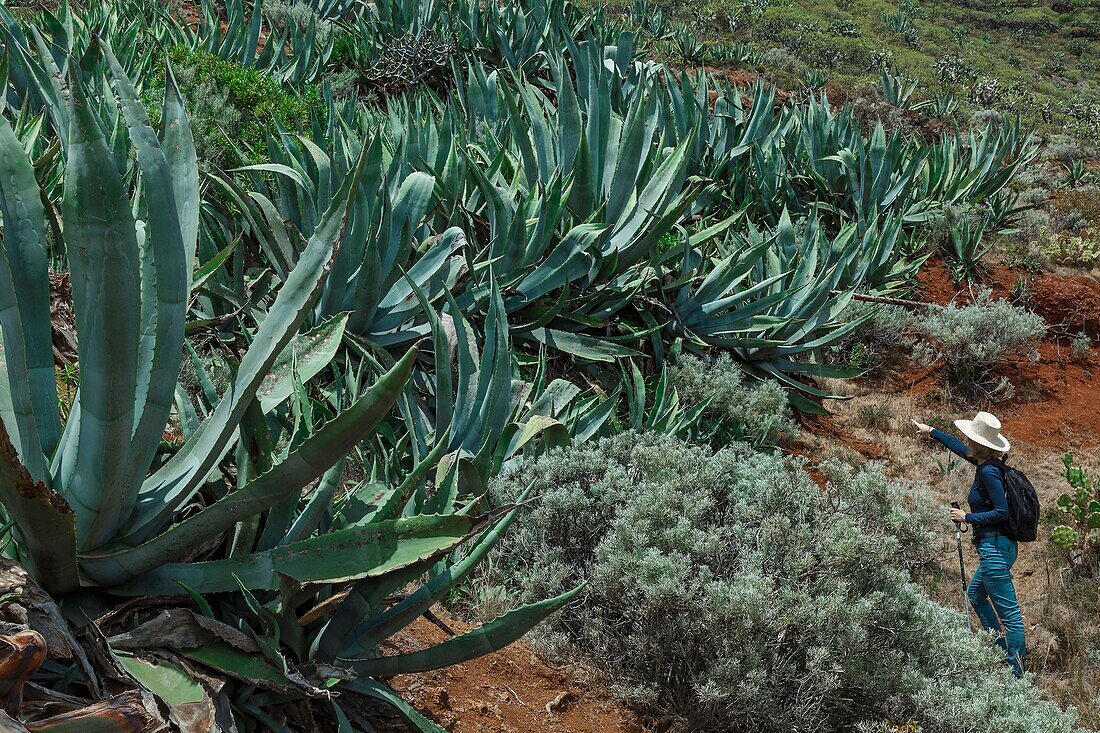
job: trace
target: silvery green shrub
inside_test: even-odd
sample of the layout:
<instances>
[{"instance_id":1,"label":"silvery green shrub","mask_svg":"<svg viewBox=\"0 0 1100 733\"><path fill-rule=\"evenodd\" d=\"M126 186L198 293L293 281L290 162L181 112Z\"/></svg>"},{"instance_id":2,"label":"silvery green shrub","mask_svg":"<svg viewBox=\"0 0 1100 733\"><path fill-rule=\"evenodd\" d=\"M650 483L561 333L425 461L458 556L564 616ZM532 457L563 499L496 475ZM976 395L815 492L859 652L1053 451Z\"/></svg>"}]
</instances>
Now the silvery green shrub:
<instances>
[{"instance_id":1,"label":"silvery green shrub","mask_svg":"<svg viewBox=\"0 0 1100 733\"><path fill-rule=\"evenodd\" d=\"M726 352L717 357L680 356L670 370L671 379L685 404L697 404L709 399L709 404L701 420L700 428L707 439L718 444L725 444L733 440L744 441L756 445L780 445L789 441L798 431L790 409L787 392L773 380L750 380L739 365Z\"/></svg>"},{"instance_id":2,"label":"silvery green shrub","mask_svg":"<svg viewBox=\"0 0 1100 733\"><path fill-rule=\"evenodd\" d=\"M566 608L538 640L544 651L559 648L603 668L615 692L648 715L676 720L682 731L849 731L859 724L916 721L929 733L956 731L1072 731L1073 715L1041 701L1030 684L1013 682L987 638L970 635L961 616L930 601L911 579L935 557L936 544L925 509L910 508L914 497L887 479L880 466L856 470L838 463L827 464L828 486L817 486L798 460L736 446L716 451L660 435L628 433L550 454L506 472L491 487L496 502L510 502L532 483L541 498L512 527L479 581L507 586L516 604L589 580L580 601Z\"/></svg>"},{"instance_id":3,"label":"silvery green shrub","mask_svg":"<svg viewBox=\"0 0 1100 733\"><path fill-rule=\"evenodd\" d=\"M946 369L947 385L953 393L966 397L983 397L998 398L1011 396L1012 386L1005 377L994 374L996 366L1011 355L1032 356L1047 327L1041 317L1006 300L993 298L989 290L983 290L967 305L952 304L932 309L925 317L918 319L916 327L923 341L923 359L928 363L944 362Z\"/></svg>"},{"instance_id":4,"label":"silvery green shrub","mask_svg":"<svg viewBox=\"0 0 1100 733\"><path fill-rule=\"evenodd\" d=\"M324 47L331 38L333 31L333 24L329 21L323 19L311 5L305 2L268 2L264 4L263 11L269 22L280 34L290 27L300 34L305 34L311 25L315 26L317 48Z\"/></svg>"},{"instance_id":5,"label":"silvery green shrub","mask_svg":"<svg viewBox=\"0 0 1100 733\"><path fill-rule=\"evenodd\" d=\"M864 323L844 338L826 349L826 357L831 363L849 366L871 373L904 362L912 357L917 341L915 329L916 317L910 310L897 306L855 302L850 308L850 318L867 317Z\"/></svg>"}]
</instances>

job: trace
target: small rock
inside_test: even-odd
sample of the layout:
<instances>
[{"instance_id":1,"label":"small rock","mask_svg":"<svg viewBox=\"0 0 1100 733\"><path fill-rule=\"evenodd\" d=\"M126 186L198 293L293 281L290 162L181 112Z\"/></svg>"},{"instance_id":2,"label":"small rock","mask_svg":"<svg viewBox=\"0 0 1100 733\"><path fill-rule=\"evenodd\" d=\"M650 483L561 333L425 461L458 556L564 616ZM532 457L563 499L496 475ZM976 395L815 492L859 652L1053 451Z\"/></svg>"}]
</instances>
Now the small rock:
<instances>
[{"instance_id":1,"label":"small rock","mask_svg":"<svg viewBox=\"0 0 1100 733\"><path fill-rule=\"evenodd\" d=\"M546 704L545 708L547 713L552 714L558 712L564 712L570 703L576 700L576 696L572 693L567 691L560 693L554 698Z\"/></svg>"}]
</instances>

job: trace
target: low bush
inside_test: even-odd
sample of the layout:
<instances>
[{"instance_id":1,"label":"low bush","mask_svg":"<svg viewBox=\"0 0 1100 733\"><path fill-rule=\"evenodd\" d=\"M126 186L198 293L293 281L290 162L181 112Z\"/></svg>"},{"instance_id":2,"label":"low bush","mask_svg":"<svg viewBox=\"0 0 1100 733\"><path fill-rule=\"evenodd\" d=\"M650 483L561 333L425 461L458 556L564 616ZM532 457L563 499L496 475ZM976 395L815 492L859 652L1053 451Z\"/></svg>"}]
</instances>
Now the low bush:
<instances>
[{"instance_id":1,"label":"low bush","mask_svg":"<svg viewBox=\"0 0 1100 733\"><path fill-rule=\"evenodd\" d=\"M1100 265L1100 225L1099 227L1082 230L1081 235L1070 235L1050 236L1043 239L1040 246L1043 253L1053 264L1091 269Z\"/></svg>"},{"instance_id":2,"label":"low bush","mask_svg":"<svg viewBox=\"0 0 1100 733\"><path fill-rule=\"evenodd\" d=\"M906 489L890 483L879 466L856 470L835 462L823 468L831 480L824 490L812 481L798 460L737 447L715 451L659 435L629 433L544 456L506 472L491 487L496 502L509 502L533 484L541 500L518 519L478 582L506 586L515 602L543 597L587 579L580 602L570 605L535 640L543 653L583 654L605 670L616 692L646 714L677 721L677 730L774 732L877 730L887 721L930 733L957 731L1072 731L1074 716L1041 699L1029 682L1014 681L987 637L969 634L961 616L930 601L911 579L936 557L926 511L907 509Z\"/></svg>"},{"instance_id":3,"label":"low bush","mask_svg":"<svg viewBox=\"0 0 1100 733\"><path fill-rule=\"evenodd\" d=\"M279 81L254 68L227 61L206 52L177 46L169 54L187 108L200 159L205 165L227 167L261 161L266 157L266 134L276 124L289 133L309 130L311 109L321 109L320 90L310 85L299 94L285 89ZM146 95L146 103L156 123L163 95L163 82Z\"/></svg>"},{"instance_id":4,"label":"low bush","mask_svg":"<svg viewBox=\"0 0 1100 733\"><path fill-rule=\"evenodd\" d=\"M709 404L700 421L703 438L716 445L724 445L734 441L745 441L755 446L785 444L797 433L786 391L777 382L750 380L739 365L726 353L714 358L700 358L689 355L681 356L670 370L670 377L684 404L698 404L709 399Z\"/></svg>"},{"instance_id":5,"label":"low bush","mask_svg":"<svg viewBox=\"0 0 1100 733\"><path fill-rule=\"evenodd\" d=\"M907 309L895 306L882 306L858 302L849 307L848 316L853 319L867 317L868 310L874 312L862 325L845 338L827 348L826 357L830 363L847 366L861 370L866 374L873 376L888 368L900 365L911 359L917 342L915 334L916 317Z\"/></svg>"},{"instance_id":6,"label":"low bush","mask_svg":"<svg viewBox=\"0 0 1100 733\"><path fill-rule=\"evenodd\" d=\"M1050 202L1050 213L1058 231L1076 234L1088 228L1100 229L1100 189L1091 185L1081 188L1059 190Z\"/></svg>"},{"instance_id":7,"label":"low bush","mask_svg":"<svg viewBox=\"0 0 1100 733\"><path fill-rule=\"evenodd\" d=\"M1070 338L1070 353L1074 361L1081 362L1088 362L1093 344L1090 336L1084 333L1079 333Z\"/></svg>"},{"instance_id":8,"label":"low bush","mask_svg":"<svg viewBox=\"0 0 1100 733\"><path fill-rule=\"evenodd\" d=\"M1005 300L995 300L987 289L979 293L971 304L961 306L953 302L945 307L934 307L929 314L915 322L915 327L923 342L917 349L926 364L944 363L947 386L951 394L966 398L1008 398L1012 392L1012 385L1006 377L995 375L995 368L1010 356L1033 357L1039 341L1047 328L1041 317Z\"/></svg>"},{"instance_id":9,"label":"low bush","mask_svg":"<svg viewBox=\"0 0 1100 733\"><path fill-rule=\"evenodd\" d=\"M856 424L867 430L877 432L887 432L891 430L894 411L887 405L879 403L861 405L855 413Z\"/></svg>"},{"instance_id":10,"label":"low bush","mask_svg":"<svg viewBox=\"0 0 1100 733\"><path fill-rule=\"evenodd\" d=\"M312 6L304 2L291 2L268 2L264 4L263 11L272 27L281 33L289 28L300 34L305 34L312 25L315 29L317 47L324 47L331 40L333 33L333 23L322 18Z\"/></svg>"}]
</instances>

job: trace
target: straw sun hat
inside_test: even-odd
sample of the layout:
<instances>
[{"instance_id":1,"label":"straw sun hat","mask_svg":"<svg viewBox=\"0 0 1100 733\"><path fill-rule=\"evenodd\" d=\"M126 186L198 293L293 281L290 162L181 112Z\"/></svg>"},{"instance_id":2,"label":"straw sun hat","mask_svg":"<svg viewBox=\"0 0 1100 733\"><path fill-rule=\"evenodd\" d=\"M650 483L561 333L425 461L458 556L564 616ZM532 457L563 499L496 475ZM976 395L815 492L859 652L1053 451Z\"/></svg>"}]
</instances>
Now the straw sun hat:
<instances>
[{"instance_id":1,"label":"straw sun hat","mask_svg":"<svg viewBox=\"0 0 1100 733\"><path fill-rule=\"evenodd\" d=\"M1010 442L1000 433L1001 423L994 415L987 412L978 412L973 420L955 420L954 424L962 433L975 442L998 452L1007 453L1010 449Z\"/></svg>"}]
</instances>

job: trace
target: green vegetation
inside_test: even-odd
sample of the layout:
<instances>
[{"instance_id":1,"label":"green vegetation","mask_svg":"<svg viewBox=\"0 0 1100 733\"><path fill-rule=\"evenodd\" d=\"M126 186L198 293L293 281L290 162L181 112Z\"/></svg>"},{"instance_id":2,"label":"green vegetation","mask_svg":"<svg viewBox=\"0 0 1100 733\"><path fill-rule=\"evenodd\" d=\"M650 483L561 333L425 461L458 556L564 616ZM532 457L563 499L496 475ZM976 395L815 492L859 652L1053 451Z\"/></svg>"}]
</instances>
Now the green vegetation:
<instances>
[{"instance_id":1,"label":"green vegetation","mask_svg":"<svg viewBox=\"0 0 1100 733\"><path fill-rule=\"evenodd\" d=\"M203 715L227 730L371 732L370 704L392 706L416 730L440 731L387 687L389 678L461 663L510 643L564 608L544 639L564 640L579 657L610 660L624 697L641 709L705 727L747 720L760 730L907 724L947 730L943 699L994 730L1068 730L1072 718L1001 675L989 646L916 589L931 551L923 519L878 469L827 468L834 481L823 493L781 449L796 436L794 411L821 412L837 382L923 349L966 399L1003 393L992 367L1043 335L1038 317L990 297L921 314L868 305L906 295L928 257L943 256L972 291L989 272L989 247L1013 235L1038 256L1085 262L1100 218L1087 149L1070 137L1041 143L1011 112L1029 107L1012 84L962 54L937 57L935 91L897 66L935 36L931 9L846 7L825 20L797 5L704 6L696 34L676 26L689 7L583 10L563 0L358 3L346 0L167 3L111 0L1 12L0 332L0 569L21 592L0 599L12 636L0 639L7 699L0 727L59 733L89 721L112 733L158 730ZM390 640L439 602L464 595L503 612L484 624L418 651L396 651ZM842 98L831 91L844 64L860 66L881 99ZM784 84L741 85L683 62L766 69ZM722 17L726 44L711 45L705 20ZM34 597L39 615L6 609L20 597ZM39 702L21 706L22 685L33 678ZM1089 125L1088 100L1065 118ZM54 358L60 326L76 334ZM1087 8L1071 22L1089 30Z\"/></svg>"},{"instance_id":2,"label":"green vegetation","mask_svg":"<svg viewBox=\"0 0 1100 733\"><path fill-rule=\"evenodd\" d=\"M746 442L755 446L784 444L797 434L797 427L792 418L786 393L775 381L753 382L728 354L722 354L715 358L703 359L689 355L679 358L671 369L671 381L687 404L707 403L701 421L701 435L695 439L722 447L732 442Z\"/></svg>"},{"instance_id":3,"label":"green vegetation","mask_svg":"<svg viewBox=\"0 0 1100 733\"><path fill-rule=\"evenodd\" d=\"M757 453L738 445L715 452L658 434L625 435L550 455L502 475L492 486L496 501L507 504L534 487L542 501L521 516L485 567L483 583L501 585L515 601L544 596L587 579L579 604L570 605L535 637L541 650L570 659L581 653L606 670L617 691L653 717L673 716L692 730L735 731L892 730L886 722L916 724L921 731L994 730L1074 731L1074 717L1039 699L1033 687L1013 681L1007 671L992 672L990 645L968 633L962 617L928 600L912 581L936 554L928 515L906 509L905 487L892 483L877 466L856 471L836 463L824 466L830 482L823 492L794 459Z\"/></svg>"},{"instance_id":4,"label":"green vegetation","mask_svg":"<svg viewBox=\"0 0 1100 733\"><path fill-rule=\"evenodd\" d=\"M850 336L837 344L829 355L830 360L869 372L879 372L914 360L928 366L942 366L940 377L947 394L963 401L1004 399L1010 397L1013 386L1006 377L998 375L998 368L1011 358L1031 359L1047 328L1042 318L1006 300L993 298L989 290L981 290L968 302L914 309L891 306L871 310L864 324Z\"/></svg>"},{"instance_id":5,"label":"green vegetation","mask_svg":"<svg viewBox=\"0 0 1100 733\"><path fill-rule=\"evenodd\" d=\"M1047 327L1042 318L1004 300L994 300L989 291L981 291L972 304L961 306L952 303L943 308L936 308L913 325L923 342L919 347L924 361L930 364L942 360L946 368L946 388L964 398L1006 398L1011 395L1012 385L1006 377L996 375L996 367L1011 355L1030 359Z\"/></svg>"},{"instance_id":6,"label":"green vegetation","mask_svg":"<svg viewBox=\"0 0 1100 733\"><path fill-rule=\"evenodd\" d=\"M935 102L937 95L951 95L963 106L955 117L964 122L969 115L993 108L1004 114L1021 114L1029 121L1052 130L1064 129L1086 140L1094 139L1100 119L1100 88L1096 87L1100 13L1094 4L1079 2L1034 3L1009 0L966 4L937 0L839 0L823 3L806 0L758 0L752 3L718 0L701 3L618 0L609 6L636 22L659 11L668 40L658 43L672 61L685 62L675 40L683 23L701 48L712 50L705 63L761 70L787 89L796 89L805 69L822 70L835 90L859 91L871 88L884 68L918 82L920 99ZM739 61L721 50L734 45L745 49Z\"/></svg>"},{"instance_id":7,"label":"green vegetation","mask_svg":"<svg viewBox=\"0 0 1100 733\"><path fill-rule=\"evenodd\" d=\"M1091 571L1094 565L1092 557L1095 552L1100 531L1100 480L1091 480L1085 470L1074 463L1073 456L1068 454L1064 457L1065 477L1071 490L1060 496L1057 502L1059 518L1068 523L1058 525L1052 532L1052 538L1056 546L1068 553L1071 565L1078 573Z\"/></svg>"},{"instance_id":8,"label":"green vegetation","mask_svg":"<svg viewBox=\"0 0 1100 733\"><path fill-rule=\"evenodd\" d=\"M318 87L306 87L300 96L283 88L279 82L255 68L222 59L205 51L176 47L169 54L181 95L191 115L195 144L201 160L207 165L227 168L251 162L259 162L267 158L266 144L268 135L273 126L289 133L301 133L311 128L311 113L321 107L321 96ZM147 98L154 100L162 99L165 91L161 88L147 91Z\"/></svg>"}]
</instances>

